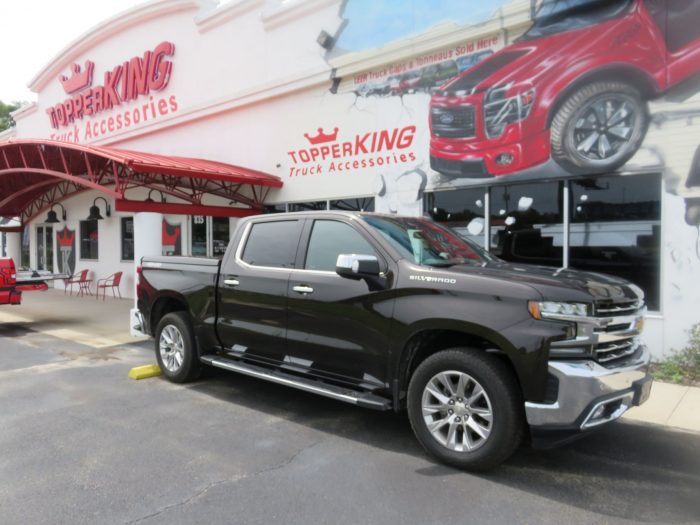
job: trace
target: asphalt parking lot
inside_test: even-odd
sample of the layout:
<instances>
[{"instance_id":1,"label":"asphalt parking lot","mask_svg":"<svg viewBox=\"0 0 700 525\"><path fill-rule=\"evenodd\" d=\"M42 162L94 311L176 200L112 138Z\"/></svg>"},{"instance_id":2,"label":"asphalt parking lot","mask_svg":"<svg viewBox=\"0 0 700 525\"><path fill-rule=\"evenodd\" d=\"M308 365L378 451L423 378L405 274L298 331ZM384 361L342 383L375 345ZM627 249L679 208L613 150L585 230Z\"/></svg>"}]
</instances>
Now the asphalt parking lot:
<instances>
[{"instance_id":1,"label":"asphalt parking lot","mask_svg":"<svg viewBox=\"0 0 700 525\"><path fill-rule=\"evenodd\" d=\"M172 385L161 378L133 381L126 376L132 366L154 362L150 343L96 348L35 331L23 323L0 323L0 520L3 524L50 523L387 523L564 523L700 523L700 434L629 422L617 423L577 443L553 451L539 452L522 447L507 464L488 474L473 475L436 464L418 447L404 416L374 412L242 376L217 372L189 386Z\"/></svg>"}]
</instances>

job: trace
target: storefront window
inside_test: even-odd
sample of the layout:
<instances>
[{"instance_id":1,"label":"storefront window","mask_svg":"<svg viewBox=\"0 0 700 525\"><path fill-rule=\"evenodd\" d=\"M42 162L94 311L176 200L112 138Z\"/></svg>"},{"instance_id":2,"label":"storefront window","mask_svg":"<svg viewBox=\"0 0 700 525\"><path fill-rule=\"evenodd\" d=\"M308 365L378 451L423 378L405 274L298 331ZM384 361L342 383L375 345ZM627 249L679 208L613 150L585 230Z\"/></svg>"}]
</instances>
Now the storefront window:
<instances>
[{"instance_id":1,"label":"storefront window","mask_svg":"<svg viewBox=\"0 0 700 525\"><path fill-rule=\"evenodd\" d=\"M286 208L286 204L275 204L271 205L266 205L264 209L264 213L283 213L287 211Z\"/></svg>"},{"instance_id":2,"label":"storefront window","mask_svg":"<svg viewBox=\"0 0 700 525\"><path fill-rule=\"evenodd\" d=\"M323 210L327 210L327 201L312 201L314 202L294 203L290 203L288 206L288 211L293 212L306 211Z\"/></svg>"},{"instance_id":3,"label":"storefront window","mask_svg":"<svg viewBox=\"0 0 700 525\"><path fill-rule=\"evenodd\" d=\"M482 246L484 245L485 211L485 188L473 188L450 191L428 193L425 202L426 211L435 221L446 225L455 230L459 235L472 241Z\"/></svg>"},{"instance_id":4,"label":"storefront window","mask_svg":"<svg viewBox=\"0 0 700 525\"><path fill-rule=\"evenodd\" d=\"M80 221L80 258L84 260L98 260L98 220L88 220L86 221Z\"/></svg>"},{"instance_id":5,"label":"storefront window","mask_svg":"<svg viewBox=\"0 0 700 525\"><path fill-rule=\"evenodd\" d=\"M21 244L20 267L27 270L30 266L30 236L29 227L25 226L22 233Z\"/></svg>"},{"instance_id":6,"label":"storefront window","mask_svg":"<svg viewBox=\"0 0 700 525\"><path fill-rule=\"evenodd\" d=\"M207 229L206 216L191 216L191 255L196 256L207 256Z\"/></svg>"},{"instance_id":7,"label":"storefront window","mask_svg":"<svg viewBox=\"0 0 700 525\"><path fill-rule=\"evenodd\" d=\"M121 260L126 261L134 261L134 222L133 217L125 217L121 219Z\"/></svg>"},{"instance_id":8,"label":"storefront window","mask_svg":"<svg viewBox=\"0 0 700 525\"><path fill-rule=\"evenodd\" d=\"M223 257L228 246L230 232L229 221L229 217L212 217L212 253L214 257Z\"/></svg>"},{"instance_id":9,"label":"storefront window","mask_svg":"<svg viewBox=\"0 0 700 525\"><path fill-rule=\"evenodd\" d=\"M559 267L563 266L564 231L563 222L563 182L546 182L492 187L490 191L490 246L492 253L508 261Z\"/></svg>"},{"instance_id":10,"label":"storefront window","mask_svg":"<svg viewBox=\"0 0 700 525\"><path fill-rule=\"evenodd\" d=\"M365 197L367 198L362 198L338 200L334 200L330 201L330 210L361 211L370 212L374 211L374 197Z\"/></svg>"},{"instance_id":11,"label":"storefront window","mask_svg":"<svg viewBox=\"0 0 700 525\"><path fill-rule=\"evenodd\" d=\"M660 222L661 178L658 173L629 176L609 176L571 181L570 267L619 276L637 284L645 291L647 305L650 310L660 310Z\"/></svg>"}]
</instances>

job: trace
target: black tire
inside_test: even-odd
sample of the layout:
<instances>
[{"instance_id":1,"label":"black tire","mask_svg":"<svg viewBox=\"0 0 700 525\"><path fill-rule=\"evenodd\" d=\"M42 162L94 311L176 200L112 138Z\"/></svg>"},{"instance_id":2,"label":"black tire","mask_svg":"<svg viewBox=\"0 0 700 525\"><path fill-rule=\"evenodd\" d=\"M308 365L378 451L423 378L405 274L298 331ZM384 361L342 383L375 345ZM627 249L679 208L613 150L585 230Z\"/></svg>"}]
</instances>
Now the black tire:
<instances>
[{"instance_id":1,"label":"black tire","mask_svg":"<svg viewBox=\"0 0 700 525\"><path fill-rule=\"evenodd\" d=\"M583 86L568 97L557 111L551 123L550 136L552 157L559 165L572 174L586 174L610 172L620 168L637 152L643 141L649 125L649 116L646 102L636 88L623 82L601 81ZM609 104L611 108L624 103L630 114L622 121L629 130L628 137L624 139L619 136L620 126L611 126L610 118L595 111L596 105L600 109L604 105ZM598 138L587 152L585 140ZM618 128L618 134L608 132L612 128ZM593 117L595 122L588 120L587 117ZM583 145L584 151L577 149ZM609 144L609 151L605 145Z\"/></svg>"},{"instance_id":2,"label":"black tire","mask_svg":"<svg viewBox=\"0 0 700 525\"><path fill-rule=\"evenodd\" d=\"M428 453L444 463L466 470L479 471L491 469L506 460L522 442L524 428L523 402L517 381L510 369L500 360L479 350L468 348L454 348L439 352L429 357L418 366L411 378L408 390L407 409L412 428L419 442ZM490 432L480 445L471 450L456 450L440 442L429 429L426 418L440 419L454 417L443 413L424 416L423 397L432 395L424 393L429 383L442 373L467 375L484 390L492 416ZM470 414L468 418L463 414L462 429L454 431L460 441L472 441L465 434L481 438L473 433L467 423L467 419L476 420L481 416ZM482 396L482 406L487 406ZM475 387L466 393L477 391ZM466 398L462 406L466 407Z\"/></svg>"},{"instance_id":3,"label":"black tire","mask_svg":"<svg viewBox=\"0 0 700 525\"><path fill-rule=\"evenodd\" d=\"M202 365L199 359L193 330L189 316L184 312L172 312L164 316L158 324L155 335L155 351L158 364L164 376L172 382L183 383L195 380L200 374L202 370ZM180 335L182 352L180 361L174 356L172 360L162 353L173 355L172 346L168 348L168 339L174 341L172 336L176 333ZM166 337L162 337L165 330Z\"/></svg>"}]
</instances>

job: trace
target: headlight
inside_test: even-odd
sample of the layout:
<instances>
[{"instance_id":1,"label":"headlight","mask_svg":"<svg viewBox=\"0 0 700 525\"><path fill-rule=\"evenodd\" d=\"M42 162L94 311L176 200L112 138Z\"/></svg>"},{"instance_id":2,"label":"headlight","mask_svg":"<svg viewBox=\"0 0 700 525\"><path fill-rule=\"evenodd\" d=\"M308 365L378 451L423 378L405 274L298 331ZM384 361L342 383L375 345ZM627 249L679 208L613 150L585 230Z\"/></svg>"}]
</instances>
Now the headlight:
<instances>
[{"instance_id":1,"label":"headlight","mask_svg":"<svg viewBox=\"0 0 700 525\"><path fill-rule=\"evenodd\" d=\"M535 301L528 301L528 309L533 318L538 319L567 320L576 320L570 318L585 317L591 315L591 308L588 304L582 303L553 302L549 301L540 302Z\"/></svg>"},{"instance_id":2,"label":"headlight","mask_svg":"<svg viewBox=\"0 0 700 525\"><path fill-rule=\"evenodd\" d=\"M489 138L498 138L503 134L507 125L524 119L528 116L533 105L535 97L535 89L525 89L509 97L507 96L508 92L512 87L512 83L501 87L493 88L487 91L484 101L484 118L486 133Z\"/></svg>"}]
</instances>

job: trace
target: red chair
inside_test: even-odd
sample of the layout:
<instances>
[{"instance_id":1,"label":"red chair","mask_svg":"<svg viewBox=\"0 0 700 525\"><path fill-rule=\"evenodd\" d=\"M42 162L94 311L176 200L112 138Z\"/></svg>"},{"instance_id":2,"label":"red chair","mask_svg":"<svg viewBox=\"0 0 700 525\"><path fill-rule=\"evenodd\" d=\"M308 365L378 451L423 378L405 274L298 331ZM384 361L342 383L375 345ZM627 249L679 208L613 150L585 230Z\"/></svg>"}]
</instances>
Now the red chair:
<instances>
[{"instance_id":1,"label":"red chair","mask_svg":"<svg viewBox=\"0 0 700 525\"><path fill-rule=\"evenodd\" d=\"M122 275L123 272L120 271L115 273L107 278L101 279L97 281L97 287L96 298L99 299L99 290L103 288L103 300L106 300L106 289L111 287L113 295L116 300L117 296L115 292L115 288L120 299L122 298L119 287Z\"/></svg>"},{"instance_id":2,"label":"red chair","mask_svg":"<svg viewBox=\"0 0 700 525\"><path fill-rule=\"evenodd\" d=\"M89 269L84 269L77 273L75 273L70 277L68 279L64 279L64 295L67 289L71 290L70 291L70 295L72 295L72 288L73 284L77 284L79 286L77 296L80 296L84 294L92 295L89 285L91 281L88 277Z\"/></svg>"}]
</instances>

